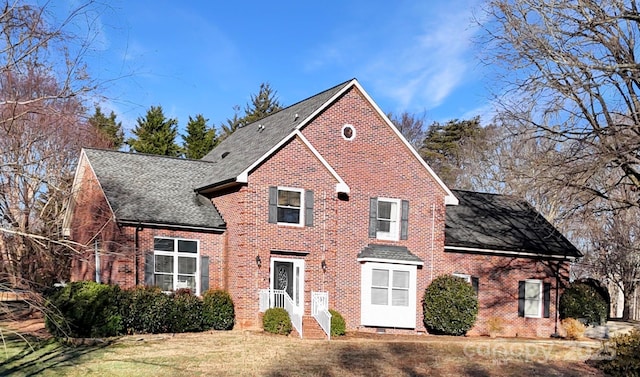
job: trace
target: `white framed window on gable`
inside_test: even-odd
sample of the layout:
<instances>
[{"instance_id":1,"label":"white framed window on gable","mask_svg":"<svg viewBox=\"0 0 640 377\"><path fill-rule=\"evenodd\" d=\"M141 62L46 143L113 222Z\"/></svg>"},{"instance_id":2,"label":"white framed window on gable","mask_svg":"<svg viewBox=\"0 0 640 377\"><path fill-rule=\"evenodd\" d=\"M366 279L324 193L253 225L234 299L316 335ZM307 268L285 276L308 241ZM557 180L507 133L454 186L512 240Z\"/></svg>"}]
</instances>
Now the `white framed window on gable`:
<instances>
[{"instance_id":1,"label":"white framed window on gable","mask_svg":"<svg viewBox=\"0 0 640 377\"><path fill-rule=\"evenodd\" d=\"M154 253L146 253L145 258L145 284L157 286L166 292L173 291L183 288L187 288L197 295L207 290L209 285L209 256L200 256L200 241L176 238L160 237L154 237Z\"/></svg>"},{"instance_id":2,"label":"white framed window on gable","mask_svg":"<svg viewBox=\"0 0 640 377\"><path fill-rule=\"evenodd\" d=\"M408 239L408 229L409 201L397 199L377 197L378 198L370 198L369 221L369 237L384 240L390 240L395 241Z\"/></svg>"},{"instance_id":3,"label":"white framed window on gable","mask_svg":"<svg viewBox=\"0 0 640 377\"><path fill-rule=\"evenodd\" d=\"M540 280L534 279L528 279L519 282L518 303L518 313L520 317L539 318L550 318L550 301L551 283L544 283Z\"/></svg>"},{"instance_id":4,"label":"white framed window on gable","mask_svg":"<svg viewBox=\"0 0 640 377\"><path fill-rule=\"evenodd\" d=\"M276 223L282 225L307 226L313 226L313 220L314 202L313 191L296 188L286 187L277 187L273 186L269 188L269 208L268 219L269 223Z\"/></svg>"}]
</instances>

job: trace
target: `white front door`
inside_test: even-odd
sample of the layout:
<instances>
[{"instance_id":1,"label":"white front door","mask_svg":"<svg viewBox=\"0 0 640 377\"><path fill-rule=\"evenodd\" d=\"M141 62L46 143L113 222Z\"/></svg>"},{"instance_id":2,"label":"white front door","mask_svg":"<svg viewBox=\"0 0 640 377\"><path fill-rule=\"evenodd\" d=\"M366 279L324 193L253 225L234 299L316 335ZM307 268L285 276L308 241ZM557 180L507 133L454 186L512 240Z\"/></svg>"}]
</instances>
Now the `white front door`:
<instances>
[{"instance_id":1,"label":"white front door","mask_svg":"<svg viewBox=\"0 0 640 377\"><path fill-rule=\"evenodd\" d=\"M304 314L304 260L297 259L277 258L271 258L271 275L270 288L273 289L286 291L293 301L295 313Z\"/></svg>"}]
</instances>

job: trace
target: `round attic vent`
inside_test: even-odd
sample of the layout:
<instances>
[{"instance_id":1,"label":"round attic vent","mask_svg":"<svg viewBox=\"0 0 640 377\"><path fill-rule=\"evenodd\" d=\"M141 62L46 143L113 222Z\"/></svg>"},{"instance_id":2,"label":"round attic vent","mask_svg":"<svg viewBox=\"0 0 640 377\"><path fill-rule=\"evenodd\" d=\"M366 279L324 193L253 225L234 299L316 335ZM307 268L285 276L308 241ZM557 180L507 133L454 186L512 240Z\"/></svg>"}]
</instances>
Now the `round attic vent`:
<instances>
[{"instance_id":1,"label":"round attic vent","mask_svg":"<svg viewBox=\"0 0 640 377\"><path fill-rule=\"evenodd\" d=\"M354 139L356 135L356 131L354 127L350 124L345 124L342 128L341 132L342 136L344 139L349 141Z\"/></svg>"}]
</instances>

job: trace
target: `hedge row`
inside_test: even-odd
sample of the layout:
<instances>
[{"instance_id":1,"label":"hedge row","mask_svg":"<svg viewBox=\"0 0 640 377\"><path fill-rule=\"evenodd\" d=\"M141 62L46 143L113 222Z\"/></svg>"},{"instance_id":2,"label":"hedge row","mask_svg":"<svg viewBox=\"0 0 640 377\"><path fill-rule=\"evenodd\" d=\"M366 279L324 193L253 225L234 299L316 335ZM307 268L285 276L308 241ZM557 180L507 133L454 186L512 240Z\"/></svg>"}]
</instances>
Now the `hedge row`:
<instances>
[{"instance_id":1,"label":"hedge row","mask_svg":"<svg viewBox=\"0 0 640 377\"><path fill-rule=\"evenodd\" d=\"M210 290L205 292L202 299L193 295L189 289L182 289L172 294L165 294L156 287L140 287L124 290L116 286L87 281L71 283L64 287L53 292L49 297L48 312L45 323L48 330L54 337L105 337L137 333L172 333L205 331L210 329L221 330L232 330L235 320L234 306L230 296L227 292L219 290Z\"/></svg>"}]
</instances>

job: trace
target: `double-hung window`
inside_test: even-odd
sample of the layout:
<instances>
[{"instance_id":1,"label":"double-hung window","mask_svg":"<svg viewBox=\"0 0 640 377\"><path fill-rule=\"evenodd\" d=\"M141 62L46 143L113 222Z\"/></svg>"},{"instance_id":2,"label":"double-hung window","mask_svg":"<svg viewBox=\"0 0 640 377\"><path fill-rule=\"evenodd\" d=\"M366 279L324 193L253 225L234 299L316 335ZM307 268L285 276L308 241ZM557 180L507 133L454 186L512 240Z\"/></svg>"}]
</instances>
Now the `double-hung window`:
<instances>
[{"instance_id":1,"label":"double-hung window","mask_svg":"<svg viewBox=\"0 0 640 377\"><path fill-rule=\"evenodd\" d=\"M407 239L408 225L408 218L409 202L405 200L378 197L370 199L370 211L369 215L370 219L369 226L369 237L384 240L396 241L400 239L404 240Z\"/></svg>"},{"instance_id":2,"label":"double-hung window","mask_svg":"<svg viewBox=\"0 0 640 377\"><path fill-rule=\"evenodd\" d=\"M520 317L541 318L550 318L551 298L551 284L537 279L526 279L528 280L519 281L518 291L518 314Z\"/></svg>"},{"instance_id":3,"label":"double-hung window","mask_svg":"<svg viewBox=\"0 0 640 377\"><path fill-rule=\"evenodd\" d=\"M526 280L524 286L524 316L537 318L541 317L542 309L542 282L539 280Z\"/></svg>"},{"instance_id":4,"label":"double-hung window","mask_svg":"<svg viewBox=\"0 0 640 377\"><path fill-rule=\"evenodd\" d=\"M158 237L154 239L154 283L164 291L174 291L181 288L190 288L194 293L198 294L197 284L198 270L198 254L199 248L198 241L172 238L162 238Z\"/></svg>"},{"instance_id":5,"label":"double-hung window","mask_svg":"<svg viewBox=\"0 0 640 377\"><path fill-rule=\"evenodd\" d=\"M404 271L385 269L372 269L371 304L376 305L409 306L409 271Z\"/></svg>"},{"instance_id":6,"label":"double-hung window","mask_svg":"<svg viewBox=\"0 0 640 377\"><path fill-rule=\"evenodd\" d=\"M307 226L313 226L314 212L314 202L313 191L296 188L284 187L277 187L273 186L269 188L269 212L268 217L269 223L276 223L282 225Z\"/></svg>"},{"instance_id":7,"label":"double-hung window","mask_svg":"<svg viewBox=\"0 0 640 377\"><path fill-rule=\"evenodd\" d=\"M303 191L299 189L279 188L278 190L277 205L277 222L281 223L301 225L303 216L302 208L303 200Z\"/></svg>"}]
</instances>

